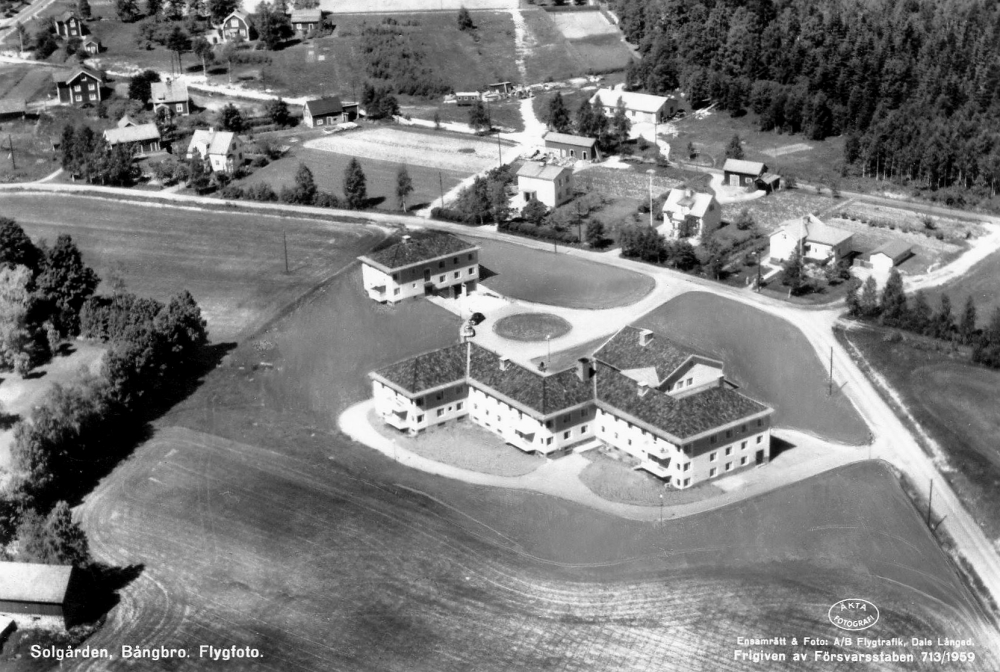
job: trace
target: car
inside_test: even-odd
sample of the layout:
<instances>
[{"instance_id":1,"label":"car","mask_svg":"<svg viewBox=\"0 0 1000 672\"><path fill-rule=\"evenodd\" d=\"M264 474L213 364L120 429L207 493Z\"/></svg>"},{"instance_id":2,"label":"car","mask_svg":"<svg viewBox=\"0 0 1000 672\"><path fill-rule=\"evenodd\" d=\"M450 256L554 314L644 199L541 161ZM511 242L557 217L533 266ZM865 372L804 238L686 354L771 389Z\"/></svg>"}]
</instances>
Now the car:
<instances>
[{"instance_id":1,"label":"car","mask_svg":"<svg viewBox=\"0 0 1000 672\"><path fill-rule=\"evenodd\" d=\"M486 316L479 312L474 312L470 318L470 323L474 325L478 325L486 320Z\"/></svg>"}]
</instances>

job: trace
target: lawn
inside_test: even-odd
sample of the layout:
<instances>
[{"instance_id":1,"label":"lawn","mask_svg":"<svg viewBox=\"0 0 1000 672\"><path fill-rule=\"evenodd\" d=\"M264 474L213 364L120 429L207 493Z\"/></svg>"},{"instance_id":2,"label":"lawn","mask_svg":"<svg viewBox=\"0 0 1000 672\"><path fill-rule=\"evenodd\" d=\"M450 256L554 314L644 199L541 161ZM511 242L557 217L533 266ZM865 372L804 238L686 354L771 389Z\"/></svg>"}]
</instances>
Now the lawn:
<instances>
[{"instance_id":1,"label":"lawn","mask_svg":"<svg viewBox=\"0 0 1000 672\"><path fill-rule=\"evenodd\" d=\"M530 473L546 462L544 458L537 455L529 455L506 443L502 438L470 421L458 422L436 427L413 437L398 431L384 423L374 411L369 416L369 420L379 433L393 441L397 445L429 459L473 471L507 477L515 477Z\"/></svg>"},{"instance_id":2,"label":"lawn","mask_svg":"<svg viewBox=\"0 0 1000 672\"><path fill-rule=\"evenodd\" d=\"M210 212L60 195L4 194L0 196L0 212L18 221L32 238L53 240L60 234L69 233L82 250L86 262L105 278L112 269L122 270L129 290L165 301L185 288L192 292L206 316L212 341L232 340L263 325L280 310L381 240L381 234L355 225L239 213ZM287 240L290 273L285 273L283 238Z\"/></svg>"},{"instance_id":3,"label":"lawn","mask_svg":"<svg viewBox=\"0 0 1000 672\"><path fill-rule=\"evenodd\" d=\"M261 182L269 183L276 192L285 186L293 186L299 165L304 163L311 170L318 188L342 198L344 173L352 156L294 144L290 154L255 171L237 183L246 186ZM404 164L362 157L359 161L367 179L368 194L375 207L382 210L400 211L395 196L398 169ZM442 190L446 193L464 179L465 174L449 170L433 170L422 166L410 164L407 168L414 190L407 201L408 208L418 207L440 197Z\"/></svg>"},{"instance_id":4,"label":"lawn","mask_svg":"<svg viewBox=\"0 0 1000 672\"><path fill-rule=\"evenodd\" d=\"M636 471L630 464L597 451L589 451L583 455L591 462L580 474L581 481L592 491L599 496L610 501L634 505L657 506L661 504L668 506L698 501L722 494L722 491L712 484L707 483L684 490L678 490L668 487L660 480L644 471Z\"/></svg>"},{"instance_id":5,"label":"lawn","mask_svg":"<svg viewBox=\"0 0 1000 672\"><path fill-rule=\"evenodd\" d=\"M416 119L432 121L436 112L440 121L468 124L471 107L448 103L438 102L426 103L412 98L409 103L401 105L401 113ZM496 127L520 132L524 130L524 124L520 109L520 100L515 99L489 103L488 110L492 124Z\"/></svg>"},{"instance_id":6,"label":"lawn","mask_svg":"<svg viewBox=\"0 0 1000 672\"><path fill-rule=\"evenodd\" d=\"M886 341L883 331L864 329L838 333L839 338L858 348L864 357L901 397L908 410L947 453L950 462L958 471L943 473L991 539L1000 538L1000 500L995 496L1000 482L1000 449L996 438L1000 435L1000 416L997 412L996 398L1000 385L1000 372L976 366L951 356L947 352L915 347L908 341L896 343Z\"/></svg>"},{"instance_id":7,"label":"lawn","mask_svg":"<svg viewBox=\"0 0 1000 672\"><path fill-rule=\"evenodd\" d=\"M528 84L557 81L589 74L624 69L629 57L627 47L615 36L602 35L572 41L567 39L553 18L553 14L537 8L530 8L521 10L525 31L525 66Z\"/></svg>"},{"instance_id":8,"label":"lawn","mask_svg":"<svg viewBox=\"0 0 1000 672\"><path fill-rule=\"evenodd\" d=\"M636 303L653 289L654 281L645 275L605 265L592 263L573 257L524 248L511 244L484 240L477 243L481 246L480 263L489 270L483 283L496 292L516 299L571 308L596 309L626 306Z\"/></svg>"},{"instance_id":9,"label":"lawn","mask_svg":"<svg viewBox=\"0 0 1000 672\"><path fill-rule=\"evenodd\" d=\"M800 190L783 189L764 197L748 201L726 204L722 206L723 221L734 222L741 211L747 210L761 230L766 234L770 234L786 221L811 214L822 213L829 208L838 206L839 202L831 198L817 195Z\"/></svg>"},{"instance_id":10,"label":"lawn","mask_svg":"<svg viewBox=\"0 0 1000 672\"><path fill-rule=\"evenodd\" d=\"M503 338L519 341L540 341L565 335L571 331L572 325L564 319L556 315L540 313L524 313L505 316L493 324L493 331Z\"/></svg>"},{"instance_id":11,"label":"lawn","mask_svg":"<svg viewBox=\"0 0 1000 672\"><path fill-rule=\"evenodd\" d=\"M831 440L852 444L862 444L868 439L868 429L845 395L838 393L832 398L827 396L827 372L802 334L792 324L740 303L701 292L691 292L675 298L635 323L682 344L723 360L726 366L726 377L740 385L742 392L774 407L773 424L803 430Z\"/></svg>"},{"instance_id":12,"label":"lawn","mask_svg":"<svg viewBox=\"0 0 1000 672\"><path fill-rule=\"evenodd\" d=\"M332 430L338 411L370 393L364 372L398 358L455 341L459 320L424 301L388 308L365 299L356 270L334 280L271 330L273 369L241 370L238 365L260 358L252 344L242 344L194 395L164 419L158 435L106 479L81 509L97 557L120 564L142 563L143 569L90 645L194 645L214 641L259 647L267 657L242 664L241 669L497 670L584 667L589 670L670 669L680 652L722 671L746 669L732 658L734 632L828 632L827 608L845 595L863 595L883 610L879 636L907 638L929 632L977 637L978 618L968 593L888 470L877 464L854 465L712 513L657 525L632 522L536 494L471 486L406 469L372 450L352 444ZM862 651L841 641L830 651ZM192 660L177 669L198 669Z\"/></svg>"},{"instance_id":13,"label":"lawn","mask_svg":"<svg viewBox=\"0 0 1000 672\"><path fill-rule=\"evenodd\" d=\"M970 295L973 299L977 308L978 325L985 328L994 312L1000 305L1000 252L995 252L974 266L962 276L943 285L924 290L933 307L939 305L941 295L948 294L957 313Z\"/></svg>"}]
</instances>

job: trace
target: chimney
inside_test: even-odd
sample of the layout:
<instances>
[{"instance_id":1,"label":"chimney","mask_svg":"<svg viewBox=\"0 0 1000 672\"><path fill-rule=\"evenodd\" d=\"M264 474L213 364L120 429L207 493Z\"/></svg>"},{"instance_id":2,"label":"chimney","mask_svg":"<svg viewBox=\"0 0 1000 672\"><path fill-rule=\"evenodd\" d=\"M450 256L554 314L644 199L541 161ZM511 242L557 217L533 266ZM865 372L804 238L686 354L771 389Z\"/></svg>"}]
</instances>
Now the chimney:
<instances>
[{"instance_id":1,"label":"chimney","mask_svg":"<svg viewBox=\"0 0 1000 672\"><path fill-rule=\"evenodd\" d=\"M409 235L403 235L401 239L404 244L408 244L411 240L411 236Z\"/></svg>"},{"instance_id":2,"label":"chimney","mask_svg":"<svg viewBox=\"0 0 1000 672\"><path fill-rule=\"evenodd\" d=\"M649 387L647 383L643 381L638 381L638 395L640 398L645 396L649 392Z\"/></svg>"},{"instance_id":3,"label":"chimney","mask_svg":"<svg viewBox=\"0 0 1000 672\"><path fill-rule=\"evenodd\" d=\"M590 381L593 376L594 372L589 359L584 357L577 360L577 364L576 369L578 378L584 383Z\"/></svg>"},{"instance_id":4,"label":"chimney","mask_svg":"<svg viewBox=\"0 0 1000 672\"><path fill-rule=\"evenodd\" d=\"M503 356L499 358L499 367L500 371L506 371L508 367L510 361L508 357Z\"/></svg>"},{"instance_id":5,"label":"chimney","mask_svg":"<svg viewBox=\"0 0 1000 672\"><path fill-rule=\"evenodd\" d=\"M652 331L647 329L641 329L639 335L639 345L646 348L653 339L654 335Z\"/></svg>"}]
</instances>

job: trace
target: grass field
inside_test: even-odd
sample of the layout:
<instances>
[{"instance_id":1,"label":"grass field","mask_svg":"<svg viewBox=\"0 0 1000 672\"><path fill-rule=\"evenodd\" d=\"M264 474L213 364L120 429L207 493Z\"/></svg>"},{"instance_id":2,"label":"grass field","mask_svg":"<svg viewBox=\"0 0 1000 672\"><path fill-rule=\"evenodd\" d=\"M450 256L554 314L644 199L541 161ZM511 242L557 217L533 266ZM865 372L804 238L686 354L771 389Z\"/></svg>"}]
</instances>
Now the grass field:
<instances>
[{"instance_id":1,"label":"grass field","mask_svg":"<svg viewBox=\"0 0 1000 672\"><path fill-rule=\"evenodd\" d=\"M866 359L900 395L908 410L948 454L950 463L959 470L945 475L992 540L1000 539L1000 501L996 496L1000 480L1000 450L996 438L1000 433L1000 420L995 401L1000 384L1000 372L972 365L941 352L917 348L906 342L896 343L886 342L882 331L856 330L839 336L858 348Z\"/></svg>"},{"instance_id":2,"label":"grass field","mask_svg":"<svg viewBox=\"0 0 1000 672\"><path fill-rule=\"evenodd\" d=\"M142 563L145 567L91 644L196 645L210 640L259 647L266 657L240 666L249 670L462 670L561 669L620 670L673 669L677 660L704 661L703 670L744 670L745 664L733 662L734 632L827 632L826 609L845 595L863 595L882 609L881 637L938 632L978 637L978 617L955 573L887 469L875 464L855 465L710 514L656 525L631 522L531 493L474 487L406 469L330 430L340 409L369 395L365 372L390 361L456 340L458 319L423 301L387 308L366 300L354 270L336 279L268 332L274 369L242 370L236 365L260 358L252 343L239 346L228 366L216 370L197 393L163 419L161 432L114 472L83 505L82 516L97 556L120 564ZM178 670L201 669L197 659L175 662ZM790 661L768 669L801 669ZM832 644L828 650L862 650Z\"/></svg>"},{"instance_id":3,"label":"grass field","mask_svg":"<svg viewBox=\"0 0 1000 672\"><path fill-rule=\"evenodd\" d=\"M282 186L294 186L296 172L301 162L310 168L318 188L342 198L344 173L352 156L297 145L290 154L255 171L237 183L246 186L261 182L269 183L278 192ZM362 157L359 161L366 176L368 195L375 207L382 210L399 211L395 195L398 168L404 164ZM407 170L412 180L414 191L407 200L407 207L411 208L429 203L440 196L442 189L446 193L468 175L450 170L433 170L422 166L409 164Z\"/></svg>"},{"instance_id":4,"label":"grass field","mask_svg":"<svg viewBox=\"0 0 1000 672\"><path fill-rule=\"evenodd\" d=\"M504 295L523 300L572 308L595 309L625 306L635 303L652 290L654 283L648 276L608 266L596 265L573 257L523 248L511 244L485 240L477 242L481 246L480 263L495 275L483 281L489 288Z\"/></svg>"},{"instance_id":5,"label":"grass field","mask_svg":"<svg viewBox=\"0 0 1000 672\"><path fill-rule=\"evenodd\" d=\"M525 313L505 316L493 324L493 331L504 338L520 341L539 341L561 336L571 331L572 325L564 319L556 315L537 313Z\"/></svg>"},{"instance_id":6,"label":"grass field","mask_svg":"<svg viewBox=\"0 0 1000 672\"><path fill-rule=\"evenodd\" d=\"M525 66L528 83L548 82L624 68L630 56L627 48L616 35L603 34L587 38L568 40L556 22L566 15L548 13L538 8L522 9L521 14L525 30Z\"/></svg>"},{"instance_id":7,"label":"grass field","mask_svg":"<svg viewBox=\"0 0 1000 672\"><path fill-rule=\"evenodd\" d=\"M121 268L130 291L164 300L184 289L191 290L208 321L211 340L218 342L233 339L265 323L274 313L379 241L380 234L357 226L247 214L231 214L131 204L106 200L56 195L4 194L0 196L0 212L18 221L33 239L45 238L52 242L59 234L69 233L84 253L84 260L104 278L112 268ZM283 235L287 237L290 274L284 274Z\"/></svg>"},{"instance_id":8,"label":"grass field","mask_svg":"<svg viewBox=\"0 0 1000 672\"><path fill-rule=\"evenodd\" d=\"M724 221L733 222L742 210L747 210L761 230L766 234L773 232L783 223L791 219L817 213L838 205L837 201L831 198L817 195L799 190L781 190L765 197L747 201L722 205L722 216Z\"/></svg>"},{"instance_id":9,"label":"grass field","mask_svg":"<svg viewBox=\"0 0 1000 672\"><path fill-rule=\"evenodd\" d=\"M948 294L956 309L962 307L969 296L973 298L977 308L977 322L981 328L987 325L994 310L1000 306L1000 252L995 252L975 265L961 277L938 287L927 289L925 293L933 306L939 305L941 294Z\"/></svg>"},{"instance_id":10,"label":"grass field","mask_svg":"<svg viewBox=\"0 0 1000 672\"><path fill-rule=\"evenodd\" d=\"M726 366L726 377L740 385L743 392L775 408L774 424L806 431L831 440L853 444L863 444L869 435L867 428L844 394L836 394L832 399L827 396L826 372L802 334L792 325L751 307L709 294L691 292L676 298L639 320L637 324L724 361Z\"/></svg>"},{"instance_id":11,"label":"grass field","mask_svg":"<svg viewBox=\"0 0 1000 672\"><path fill-rule=\"evenodd\" d=\"M426 103L416 100L411 100L409 104L401 104L401 113L417 119L432 121L436 112L441 122L452 122L468 125L470 107L450 103L436 102ZM489 103L488 112L493 127L518 132L524 131L524 124L520 109L520 101L515 99Z\"/></svg>"}]
</instances>

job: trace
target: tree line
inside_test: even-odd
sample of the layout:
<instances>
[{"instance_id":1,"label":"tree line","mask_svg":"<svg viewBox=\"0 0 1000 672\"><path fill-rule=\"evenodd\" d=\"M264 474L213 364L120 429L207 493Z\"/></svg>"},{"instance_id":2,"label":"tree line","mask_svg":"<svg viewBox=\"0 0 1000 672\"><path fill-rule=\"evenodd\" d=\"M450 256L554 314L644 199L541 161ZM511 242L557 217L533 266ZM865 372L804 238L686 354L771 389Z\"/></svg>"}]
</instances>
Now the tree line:
<instances>
[{"instance_id":1,"label":"tree line","mask_svg":"<svg viewBox=\"0 0 1000 672\"><path fill-rule=\"evenodd\" d=\"M609 119L600 104L591 104L589 98L583 99L573 118L561 94L557 92L550 100L547 110L546 121L549 128L557 132L573 134L596 139L598 148L605 153L621 150L622 145L628 141L632 122L627 117L623 100L619 97L613 116Z\"/></svg>"},{"instance_id":2,"label":"tree line","mask_svg":"<svg viewBox=\"0 0 1000 672\"><path fill-rule=\"evenodd\" d=\"M944 198L993 197L1000 174L1000 50L1000 4L986 0L944 3L933 0L882 0L878 2L815 0L612 0L627 38L639 45L643 60L627 72L630 86L661 94L680 86L695 106L712 101L735 115L750 109L759 115L761 129L804 134L816 141L835 134L846 134L845 161L849 172L880 179L890 179L922 188L945 191Z\"/></svg>"}]
</instances>

